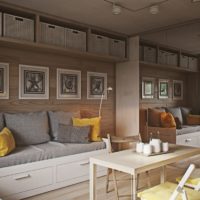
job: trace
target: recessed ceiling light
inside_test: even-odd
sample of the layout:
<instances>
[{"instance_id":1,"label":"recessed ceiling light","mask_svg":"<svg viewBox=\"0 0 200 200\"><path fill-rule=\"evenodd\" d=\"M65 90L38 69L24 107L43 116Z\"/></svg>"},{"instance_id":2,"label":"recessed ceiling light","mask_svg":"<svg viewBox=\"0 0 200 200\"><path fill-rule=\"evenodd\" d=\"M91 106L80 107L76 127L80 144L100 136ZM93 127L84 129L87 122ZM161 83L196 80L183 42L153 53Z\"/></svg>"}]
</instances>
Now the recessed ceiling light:
<instances>
[{"instance_id":1,"label":"recessed ceiling light","mask_svg":"<svg viewBox=\"0 0 200 200\"><path fill-rule=\"evenodd\" d=\"M192 0L192 3L200 2L200 0Z\"/></svg>"},{"instance_id":2,"label":"recessed ceiling light","mask_svg":"<svg viewBox=\"0 0 200 200\"><path fill-rule=\"evenodd\" d=\"M117 15L121 14L121 6L117 5L113 3L112 9L112 13L115 15Z\"/></svg>"},{"instance_id":3,"label":"recessed ceiling light","mask_svg":"<svg viewBox=\"0 0 200 200\"><path fill-rule=\"evenodd\" d=\"M151 5L153 6L149 7L149 12L154 15L158 13L159 11L159 6L157 5Z\"/></svg>"}]
</instances>

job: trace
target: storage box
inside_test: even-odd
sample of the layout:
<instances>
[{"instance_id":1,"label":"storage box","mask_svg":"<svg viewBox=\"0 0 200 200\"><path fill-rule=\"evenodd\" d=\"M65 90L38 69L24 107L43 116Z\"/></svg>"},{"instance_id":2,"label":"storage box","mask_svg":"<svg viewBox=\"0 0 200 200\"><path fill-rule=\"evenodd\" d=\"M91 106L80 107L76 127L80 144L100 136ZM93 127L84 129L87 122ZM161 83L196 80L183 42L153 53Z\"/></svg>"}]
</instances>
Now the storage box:
<instances>
[{"instance_id":1,"label":"storage box","mask_svg":"<svg viewBox=\"0 0 200 200\"><path fill-rule=\"evenodd\" d=\"M109 38L104 36L95 34L91 34L91 39L89 49L89 51L96 53L102 54L109 55Z\"/></svg>"},{"instance_id":2,"label":"storage box","mask_svg":"<svg viewBox=\"0 0 200 200\"><path fill-rule=\"evenodd\" d=\"M67 28L65 29L66 33L66 46L67 48L71 48L76 49L82 51L86 51L86 32L81 31L73 29Z\"/></svg>"},{"instance_id":3,"label":"storage box","mask_svg":"<svg viewBox=\"0 0 200 200\"><path fill-rule=\"evenodd\" d=\"M0 36L2 36L2 13L0 11Z\"/></svg>"},{"instance_id":4,"label":"storage box","mask_svg":"<svg viewBox=\"0 0 200 200\"><path fill-rule=\"evenodd\" d=\"M13 15L5 13L3 15L4 23L4 27L3 32L5 37L17 38L18 39L30 41L34 41L34 20L26 18Z\"/></svg>"},{"instance_id":5,"label":"storage box","mask_svg":"<svg viewBox=\"0 0 200 200\"><path fill-rule=\"evenodd\" d=\"M180 59L180 66L184 68L188 68L189 62L189 57L187 55L181 54Z\"/></svg>"},{"instance_id":6,"label":"storage box","mask_svg":"<svg viewBox=\"0 0 200 200\"><path fill-rule=\"evenodd\" d=\"M192 57L189 57L189 69L191 69L193 71L198 71L199 70L198 67L198 58L194 57L190 56Z\"/></svg>"},{"instance_id":7,"label":"storage box","mask_svg":"<svg viewBox=\"0 0 200 200\"><path fill-rule=\"evenodd\" d=\"M168 52L163 50L159 50L159 59L158 60L159 64L163 64L166 65L167 63Z\"/></svg>"},{"instance_id":8,"label":"storage box","mask_svg":"<svg viewBox=\"0 0 200 200\"><path fill-rule=\"evenodd\" d=\"M46 23L45 22L41 22L41 36L40 41L43 43L65 47L65 28L60 26L55 25Z\"/></svg>"},{"instance_id":9,"label":"storage box","mask_svg":"<svg viewBox=\"0 0 200 200\"><path fill-rule=\"evenodd\" d=\"M168 52L167 57L167 64L170 65L174 66L178 66L178 53L172 52Z\"/></svg>"},{"instance_id":10,"label":"storage box","mask_svg":"<svg viewBox=\"0 0 200 200\"><path fill-rule=\"evenodd\" d=\"M126 51L125 46L125 41L121 40L114 39L110 39L110 55L118 57L125 58Z\"/></svg>"},{"instance_id":11,"label":"storage box","mask_svg":"<svg viewBox=\"0 0 200 200\"><path fill-rule=\"evenodd\" d=\"M156 48L154 47L148 46L144 46L144 61L147 62L156 63Z\"/></svg>"}]
</instances>

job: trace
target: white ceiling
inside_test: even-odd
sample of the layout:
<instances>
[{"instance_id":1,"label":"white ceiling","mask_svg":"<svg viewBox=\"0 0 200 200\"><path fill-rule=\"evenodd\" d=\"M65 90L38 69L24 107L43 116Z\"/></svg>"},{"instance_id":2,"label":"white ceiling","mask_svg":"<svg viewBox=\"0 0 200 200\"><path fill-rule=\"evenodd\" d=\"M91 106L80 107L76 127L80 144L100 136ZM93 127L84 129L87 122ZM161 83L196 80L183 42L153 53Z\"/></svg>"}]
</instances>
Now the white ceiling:
<instances>
[{"instance_id":1,"label":"white ceiling","mask_svg":"<svg viewBox=\"0 0 200 200\"><path fill-rule=\"evenodd\" d=\"M83 23L99 27L128 35L132 35L140 33L143 33L147 31L160 29L160 28L195 20L196 19L200 19L200 3L191 3L191 0L105 0L37 0L1 0L4 2L10 3L18 5L43 12L72 20ZM176 36L175 39L172 39L174 33L170 32L168 34L168 42L172 40L177 40L180 36L183 39L177 42L179 43L173 45L177 47L183 43L188 39L188 34L196 35L200 34L198 26L195 28L189 26L183 30L181 29L175 31ZM122 13L119 15L113 15L111 11L112 11L112 4L108 3L107 1L115 2L127 8L132 10L122 9ZM199 46L198 48L199 43L195 42L200 38L195 36L186 46L186 50L190 49L189 50L196 52L200 52ZM160 8L160 12L156 15L150 14L149 9L145 8L161 1ZM148 38L156 38L154 35ZM193 45L188 44L192 41ZM137 9L142 9L135 12L134 10L139 10ZM182 31L186 32L182 35ZM193 39L196 39L194 43ZM161 42L160 40L157 42Z\"/></svg>"}]
</instances>

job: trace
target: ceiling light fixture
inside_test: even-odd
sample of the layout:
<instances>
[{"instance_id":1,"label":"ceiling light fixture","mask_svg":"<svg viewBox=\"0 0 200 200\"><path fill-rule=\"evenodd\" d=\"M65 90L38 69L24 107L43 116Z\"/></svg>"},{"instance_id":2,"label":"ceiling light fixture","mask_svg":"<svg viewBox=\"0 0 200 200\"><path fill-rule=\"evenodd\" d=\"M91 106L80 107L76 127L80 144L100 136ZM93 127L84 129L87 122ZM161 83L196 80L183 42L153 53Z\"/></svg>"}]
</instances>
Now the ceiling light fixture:
<instances>
[{"instance_id":1,"label":"ceiling light fixture","mask_svg":"<svg viewBox=\"0 0 200 200\"><path fill-rule=\"evenodd\" d=\"M192 3L200 2L200 0L192 0Z\"/></svg>"},{"instance_id":2,"label":"ceiling light fixture","mask_svg":"<svg viewBox=\"0 0 200 200\"><path fill-rule=\"evenodd\" d=\"M119 5L115 5L117 4L113 3L112 8L112 12L114 15L118 15L121 14L121 6Z\"/></svg>"},{"instance_id":3,"label":"ceiling light fixture","mask_svg":"<svg viewBox=\"0 0 200 200\"><path fill-rule=\"evenodd\" d=\"M159 6L157 5L151 5L153 6L149 7L149 12L154 15L157 14L158 14L159 10Z\"/></svg>"}]
</instances>

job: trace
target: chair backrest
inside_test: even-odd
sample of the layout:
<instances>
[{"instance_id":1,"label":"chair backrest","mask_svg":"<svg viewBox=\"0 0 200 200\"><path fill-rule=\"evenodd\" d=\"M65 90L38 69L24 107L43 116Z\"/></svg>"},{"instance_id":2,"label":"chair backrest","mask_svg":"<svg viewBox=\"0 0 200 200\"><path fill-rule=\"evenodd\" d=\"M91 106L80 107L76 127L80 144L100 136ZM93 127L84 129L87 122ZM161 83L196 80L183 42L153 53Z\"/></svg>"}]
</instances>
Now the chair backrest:
<instances>
[{"instance_id":1,"label":"chair backrest","mask_svg":"<svg viewBox=\"0 0 200 200\"><path fill-rule=\"evenodd\" d=\"M175 190L171 196L169 200L176 200L177 197L181 192L182 198L183 199L187 200L187 196L185 192L184 193L184 188L183 188L186 182L194 170L195 169L195 165L194 164L190 164L189 168L187 170L183 176L181 180Z\"/></svg>"}]
</instances>

